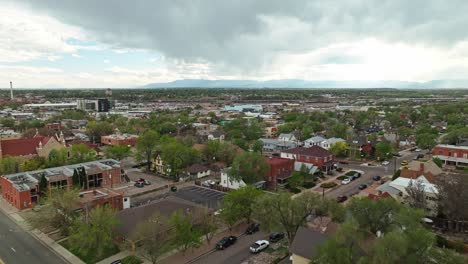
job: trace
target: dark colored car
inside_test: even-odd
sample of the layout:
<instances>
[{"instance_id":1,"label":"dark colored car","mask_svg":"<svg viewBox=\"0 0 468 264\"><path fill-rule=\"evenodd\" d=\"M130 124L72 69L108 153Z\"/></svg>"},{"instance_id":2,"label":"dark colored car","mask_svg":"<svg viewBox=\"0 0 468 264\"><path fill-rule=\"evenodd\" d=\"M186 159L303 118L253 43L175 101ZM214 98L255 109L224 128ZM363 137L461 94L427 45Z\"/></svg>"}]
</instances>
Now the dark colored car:
<instances>
[{"instance_id":1,"label":"dark colored car","mask_svg":"<svg viewBox=\"0 0 468 264\"><path fill-rule=\"evenodd\" d=\"M131 167L133 168L138 168L146 166L148 166L148 162L143 162L136 164ZM150 164L153 162L149 162Z\"/></svg>"},{"instance_id":2,"label":"dark colored car","mask_svg":"<svg viewBox=\"0 0 468 264\"><path fill-rule=\"evenodd\" d=\"M151 182L143 178L140 178L136 181L139 182L140 182L144 184L145 185L150 185L151 183Z\"/></svg>"},{"instance_id":3,"label":"dark colored car","mask_svg":"<svg viewBox=\"0 0 468 264\"><path fill-rule=\"evenodd\" d=\"M377 181L381 180L381 176L377 175L375 176L373 176L373 180L376 181Z\"/></svg>"},{"instance_id":4,"label":"dark colored car","mask_svg":"<svg viewBox=\"0 0 468 264\"><path fill-rule=\"evenodd\" d=\"M135 182L134 186L138 188L143 188L145 186L144 182Z\"/></svg>"},{"instance_id":5,"label":"dark colored car","mask_svg":"<svg viewBox=\"0 0 468 264\"><path fill-rule=\"evenodd\" d=\"M360 184L358 188L361 190L363 190L367 188L367 185L365 184L361 184L361 186Z\"/></svg>"},{"instance_id":6,"label":"dark colored car","mask_svg":"<svg viewBox=\"0 0 468 264\"><path fill-rule=\"evenodd\" d=\"M252 234L259 231L259 226L261 225L257 223L253 223L251 224L250 224L245 232L247 234Z\"/></svg>"},{"instance_id":7,"label":"dark colored car","mask_svg":"<svg viewBox=\"0 0 468 264\"><path fill-rule=\"evenodd\" d=\"M341 203L347 200L349 198L345 195L341 195L337 197L337 202L340 203Z\"/></svg>"},{"instance_id":8,"label":"dark colored car","mask_svg":"<svg viewBox=\"0 0 468 264\"><path fill-rule=\"evenodd\" d=\"M269 239L269 241L274 243L279 241L284 238L284 233L275 232L275 233L270 234Z\"/></svg>"},{"instance_id":9,"label":"dark colored car","mask_svg":"<svg viewBox=\"0 0 468 264\"><path fill-rule=\"evenodd\" d=\"M424 158L424 154L418 154L417 157L418 159L423 158Z\"/></svg>"},{"instance_id":10,"label":"dark colored car","mask_svg":"<svg viewBox=\"0 0 468 264\"><path fill-rule=\"evenodd\" d=\"M229 237L225 237L216 244L216 248L220 250L222 250L232 245L237 241L237 237L235 236L227 236Z\"/></svg>"}]
</instances>

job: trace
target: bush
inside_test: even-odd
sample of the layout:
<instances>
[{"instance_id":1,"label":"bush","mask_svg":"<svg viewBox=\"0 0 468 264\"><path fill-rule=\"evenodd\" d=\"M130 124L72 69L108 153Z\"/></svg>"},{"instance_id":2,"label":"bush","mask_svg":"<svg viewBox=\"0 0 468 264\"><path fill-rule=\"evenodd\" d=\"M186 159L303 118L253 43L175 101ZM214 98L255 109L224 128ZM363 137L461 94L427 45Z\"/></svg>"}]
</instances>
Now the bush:
<instances>
[{"instance_id":1,"label":"bush","mask_svg":"<svg viewBox=\"0 0 468 264\"><path fill-rule=\"evenodd\" d=\"M347 178L347 176L340 176L336 178L339 180L343 180Z\"/></svg>"},{"instance_id":2,"label":"bush","mask_svg":"<svg viewBox=\"0 0 468 264\"><path fill-rule=\"evenodd\" d=\"M322 183L320 186L320 187L325 188L332 188L338 185L334 182L325 182L327 183Z\"/></svg>"},{"instance_id":3,"label":"bush","mask_svg":"<svg viewBox=\"0 0 468 264\"><path fill-rule=\"evenodd\" d=\"M394 174L392 178L392 180L393 180L397 179L400 175L401 171L399 168Z\"/></svg>"},{"instance_id":4,"label":"bush","mask_svg":"<svg viewBox=\"0 0 468 264\"><path fill-rule=\"evenodd\" d=\"M355 171L349 171L344 175L350 176L354 176L357 172Z\"/></svg>"},{"instance_id":5,"label":"bush","mask_svg":"<svg viewBox=\"0 0 468 264\"><path fill-rule=\"evenodd\" d=\"M313 182L306 182L301 186L308 189L314 187L316 184Z\"/></svg>"},{"instance_id":6,"label":"bush","mask_svg":"<svg viewBox=\"0 0 468 264\"><path fill-rule=\"evenodd\" d=\"M337 172L342 172L343 170L343 168L341 167L337 168L336 169Z\"/></svg>"},{"instance_id":7,"label":"bush","mask_svg":"<svg viewBox=\"0 0 468 264\"><path fill-rule=\"evenodd\" d=\"M295 194L299 193L302 191L300 189L293 187L295 188L289 188L289 190Z\"/></svg>"},{"instance_id":8,"label":"bush","mask_svg":"<svg viewBox=\"0 0 468 264\"><path fill-rule=\"evenodd\" d=\"M129 256L128 256L122 259L121 262L123 264L140 264L144 262L139 258L135 256L131 255Z\"/></svg>"},{"instance_id":9,"label":"bush","mask_svg":"<svg viewBox=\"0 0 468 264\"><path fill-rule=\"evenodd\" d=\"M449 245L448 240L443 237L439 235L437 235L436 238L436 242L437 246L442 248L450 246Z\"/></svg>"}]
</instances>

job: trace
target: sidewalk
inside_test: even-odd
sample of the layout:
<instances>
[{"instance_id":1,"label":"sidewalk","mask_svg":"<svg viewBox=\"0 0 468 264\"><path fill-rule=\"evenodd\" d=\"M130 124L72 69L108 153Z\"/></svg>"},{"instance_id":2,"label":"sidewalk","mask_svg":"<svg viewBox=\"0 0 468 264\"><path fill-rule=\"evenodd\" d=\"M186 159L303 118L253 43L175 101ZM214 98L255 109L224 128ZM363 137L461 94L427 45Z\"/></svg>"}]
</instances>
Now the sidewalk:
<instances>
[{"instance_id":1,"label":"sidewalk","mask_svg":"<svg viewBox=\"0 0 468 264\"><path fill-rule=\"evenodd\" d=\"M95 264L109 264L113 262L113 261L120 260L128 256L133 255L131 252L124 250L126 251L122 251L117 254L116 254L98 262Z\"/></svg>"},{"instance_id":2,"label":"sidewalk","mask_svg":"<svg viewBox=\"0 0 468 264\"><path fill-rule=\"evenodd\" d=\"M29 233L44 245L50 249L54 252L65 261L69 263L76 264L84 264L84 262L70 252L55 241L50 238L45 234L38 229L34 229L18 214L18 210L9 204L0 197L0 209L13 221L19 226L23 229Z\"/></svg>"}]
</instances>

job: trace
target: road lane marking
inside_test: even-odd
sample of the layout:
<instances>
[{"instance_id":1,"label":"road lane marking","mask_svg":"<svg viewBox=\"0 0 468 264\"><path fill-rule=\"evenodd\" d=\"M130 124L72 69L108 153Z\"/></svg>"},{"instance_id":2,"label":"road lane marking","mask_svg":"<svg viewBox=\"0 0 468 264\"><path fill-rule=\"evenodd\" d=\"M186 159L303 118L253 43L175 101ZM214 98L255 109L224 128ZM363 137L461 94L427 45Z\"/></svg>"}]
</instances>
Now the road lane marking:
<instances>
[{"instance_id":1,"label":"road lane marking","mask_svg":"<svg viewBox=\"0 0 468 264\"><path fill-rule=\"evenodd\" d=\"M12 251L16 253L16 250L12 247L10 247Z\"/></svg>"}]
</instances>

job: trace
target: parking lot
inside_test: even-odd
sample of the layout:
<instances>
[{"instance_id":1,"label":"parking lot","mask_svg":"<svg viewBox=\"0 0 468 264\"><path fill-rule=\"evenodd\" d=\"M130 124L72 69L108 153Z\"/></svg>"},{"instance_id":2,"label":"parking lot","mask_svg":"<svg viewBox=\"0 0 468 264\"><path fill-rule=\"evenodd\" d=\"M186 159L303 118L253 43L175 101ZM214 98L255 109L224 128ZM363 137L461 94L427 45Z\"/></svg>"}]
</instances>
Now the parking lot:
<instances>
[{"instance_id":1,"label":"parking lot","mask_svg":"<svg viewBox=\"0 0 468 264\"><path fill-rule=\"evenodd\" d=\"M122 189L124 196L130 196L130 197L141 194L141 193L145 193L149 191L158 189L171 183L171 182L163 178L147 173L141 171L137 169L127 169L127 174L131 181L125 189ZM152 184L146 185L140 188L133 185L140 178L147 180Z\"/></svg>"},{"instance_id":2,"label":"parking lot","mask_svg":"<svg viewBox=\"0 0 468 264\"><path fill-rule=\"evenodd\" d=\"M225 195L225 193L207 188L198 186L190 186L179 189L174 195L183 199L202 205L209 207L211 209L217 209L221 201Z\"/></svg>"}]
</instances>

